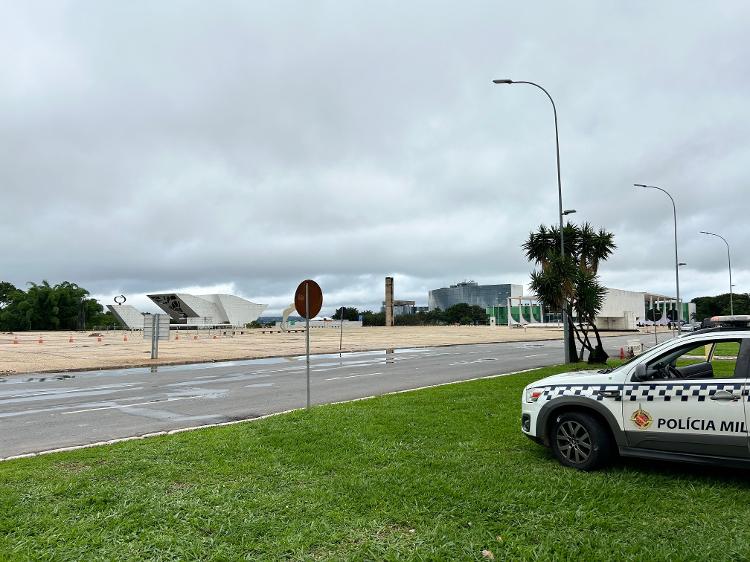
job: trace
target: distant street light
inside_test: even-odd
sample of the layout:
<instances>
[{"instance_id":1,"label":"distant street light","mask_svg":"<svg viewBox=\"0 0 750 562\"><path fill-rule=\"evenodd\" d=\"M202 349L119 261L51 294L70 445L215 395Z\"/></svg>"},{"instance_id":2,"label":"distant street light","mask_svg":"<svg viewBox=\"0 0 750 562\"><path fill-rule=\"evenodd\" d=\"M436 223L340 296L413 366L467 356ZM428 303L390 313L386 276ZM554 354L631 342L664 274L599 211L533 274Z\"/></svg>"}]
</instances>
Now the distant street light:
<instances>
[{"instance_id":1,"label":"distant street light","mask_svg":"<svg viewBox=\"0 0 750 562\"><path fill-rule=\"evenodd\" d=\"M560 161L559 138L558 123L556 107L553 99L547 90L538 84L528 81L516 81L509 79L494 79L492 83L505 85L512 84L524 84L534 86L543 92L548 98L552 105L554 118L556 149L557 180L558 186L559 220L561 257L564 258L565 254L563 224L563 218L564 214L570 214L563 211L562 196ZM562 311L564 338L564 351L565 363L571 363L569 328L569 320L564 306Z\"/></svg>"},{"instance_id":2,"label":"distant street light","mask_svg":"<svg viewBox=\"0 0 750 562\"><path fill-rule=\"evenodd\" d=\"M731 263L730 248L727 240L722 236L718 234L710 232L704 231L700 231L701 234L710 235L720 238L723 240L727 247L727 254L729 274L730 298L730 314L733 315L733 289L732 278Z\"/></svg>"},{"instance_id":3,"label":"distant street light","mask_svg":"<svg viewBox=\"0 0 750 562\"><path fill-rule=\"evenodd\" d=\"M563 216L570 215L568 214L573 214L577 212L575 209L570 209L568 210L564 210L562 213Z\"/></svg>"},{"instance_id":4,"label":"distant street light","mask_svg":"<svg viewBox=\"0 0 750 562\"><path fill-rule=\"evenodd\" d=\"M677 308L677 322L680 323L681 319L681 309L679 283L679 266L677 244L677 227L676 208L674 200L670 194L663 188L656 186L641 184L634 184L635 187L639 187L659 190L666 194L671 200L673 208L674 226L674 243L675 265L676 292Z\"/></svg>"}]
</instances>

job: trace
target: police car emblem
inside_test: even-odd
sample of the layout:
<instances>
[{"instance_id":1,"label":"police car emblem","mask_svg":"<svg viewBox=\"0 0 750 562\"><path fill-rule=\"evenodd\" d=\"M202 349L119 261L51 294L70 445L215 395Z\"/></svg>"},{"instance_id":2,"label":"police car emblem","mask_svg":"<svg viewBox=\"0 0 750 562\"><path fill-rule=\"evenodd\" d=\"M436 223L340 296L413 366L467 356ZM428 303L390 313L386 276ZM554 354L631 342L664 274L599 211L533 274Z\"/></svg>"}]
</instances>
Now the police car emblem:
<instances>
[{"instance_id":1,"label":"police car emblem","mask_svg":"<svg viewBox=\"0 0 750 562\"><path fill-rule=\"evenodd\" d=\"M630 418L633 423L640 429L646 429L650 427L653 421L653 417L639 406L639 409L634 412Z\"/></svg>"}]
</instances>

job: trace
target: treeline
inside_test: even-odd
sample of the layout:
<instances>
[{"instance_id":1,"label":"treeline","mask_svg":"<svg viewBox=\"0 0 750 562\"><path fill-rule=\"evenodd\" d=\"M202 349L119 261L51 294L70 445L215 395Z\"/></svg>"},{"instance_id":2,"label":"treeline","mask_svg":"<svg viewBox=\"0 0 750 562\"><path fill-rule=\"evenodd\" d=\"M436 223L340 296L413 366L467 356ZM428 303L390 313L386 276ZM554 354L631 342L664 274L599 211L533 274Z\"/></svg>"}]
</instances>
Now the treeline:
<instances>
[{"instance_id":1,"label":"treeline","mask_svg":"<svg viewBox=\"0 0 750 562\"><path fill-rule=\"evenodd\" d=\"M395 326L424 325L444 325L459 324L463 325L488 324L488 319L485 309L479 306L460 303L449 308L444 311L440 309L408 315L398 315L394 317ZM361 313L364 326L385 326L385 312L364 311L360 313L355 307L343 307L345 320L358 320ZM331 318L340 320L341 314L341 308Z\"/></svg>"},{"instance_id":2,"label":"treeline","mask_svg":"<svg viewBox=\"0 0 750 562\"><path fill-rule=\"evenodd\" d=\"M696 319L699 321L712 316L730 314L730 293L720 295L699 297L692 299L696 306ZM734 314L750 314L750 299L747 294L743 293L733 294L732 299Z\"/></svg>"},{"instance_id":3,"label":"treeline","mask_svg":"<svg viewBox=\"0 0 750 562\"><path fill-rule=\"evenodd\" d=\"M80 330L100 326L116 324L115 318L109 313L104 313L103 307L96 300L89 297L89 292L76 284L66 281L52 286L45 280L41 284L29 283L29 288L25 291L8 282L0 281L0 330L7 331L42 330Z\"/></svg>"}]
</instances>

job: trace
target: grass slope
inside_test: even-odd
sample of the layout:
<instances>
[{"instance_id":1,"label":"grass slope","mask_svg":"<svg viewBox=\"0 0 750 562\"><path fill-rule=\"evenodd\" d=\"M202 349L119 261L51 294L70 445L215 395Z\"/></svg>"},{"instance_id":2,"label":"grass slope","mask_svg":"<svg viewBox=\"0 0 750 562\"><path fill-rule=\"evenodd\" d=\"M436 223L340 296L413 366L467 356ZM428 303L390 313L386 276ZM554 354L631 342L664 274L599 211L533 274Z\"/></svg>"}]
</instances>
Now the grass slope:
<instances>
[{"instance_id":1,"label":"grass slope","mask_svg":"<svg viewBox=\"0 0 750 562\"><path fill-rule=\"evenodd\" d=\"M588 474L561 467L545 449L524 438L519 429L519 395L524 384L556 371L552 369L301 411L257 422L14 461L0 464L0 559L111 560L376 559L482 560L482 549L491 550L497 559L566 560L652 559L695 560L750 559L750 491L746 472L706 471L659 463L621 462L609 470Z\"/></svg>"}]
</instances>

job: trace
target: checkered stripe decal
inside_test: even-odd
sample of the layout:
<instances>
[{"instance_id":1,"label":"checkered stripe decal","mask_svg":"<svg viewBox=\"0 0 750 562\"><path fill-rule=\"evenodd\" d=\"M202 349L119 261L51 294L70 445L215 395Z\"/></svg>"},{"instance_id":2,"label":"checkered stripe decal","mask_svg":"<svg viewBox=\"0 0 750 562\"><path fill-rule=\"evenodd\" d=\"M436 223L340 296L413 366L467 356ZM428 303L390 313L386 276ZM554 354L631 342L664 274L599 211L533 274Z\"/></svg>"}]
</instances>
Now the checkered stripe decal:
<instances>
[{"instance_id":1,"label":"checkered stripe decal","mask_svg":"<svg viewBox=\"0 0 750 562\"><path fill-rule=\"evenodd\" d=\"M607 397L616 401L653 401L657 398L666 401L680 401L685 402L693 400L704 401L718 391L726 391L736 393L741 391L746 400L750 400L748 389L742 390L743 383L643 383L639 384L583 385L557 385L541 387L542 393L538 400L545 401L564 396L581 396L601 401L605 399L604 391L620 391L620 395Z\"/></svg>"},{"instance_id":2,"label":"checkered stripe decal","mask_svg":"<svg viewBox=\"0 0 750 562\"><path fill-rule=\"evenodd\" d=\"M623 385L615 384L613 385L560 385L541 387L542 393L538 400L542 401L546 401L563 396L579 396L588 397L600 401L604 399L604 395L600 394L603 391L622 391ZM614 399L618 401L621 400L621 396Z\"/></svg>"},{"instance_id":3,"label":"checkered stripe decal","mask_svg":"<svg viewBox=\"0 0 750 562\"><path fill-rule=\"evenodd\" d=\"M624 400L635 401L653 401L657 398L667 401L680 401L684 402L692 400L704 401L718 391L726 391L736 393L742 390L743 383L665 383L659 384L650 383L650 384L624 385ZM743 396L747 396L748 392L744 389Z\"/></svg>"}]
</instances>

